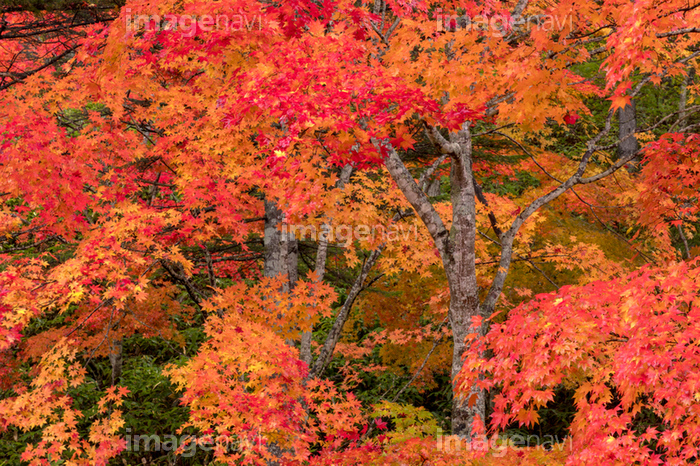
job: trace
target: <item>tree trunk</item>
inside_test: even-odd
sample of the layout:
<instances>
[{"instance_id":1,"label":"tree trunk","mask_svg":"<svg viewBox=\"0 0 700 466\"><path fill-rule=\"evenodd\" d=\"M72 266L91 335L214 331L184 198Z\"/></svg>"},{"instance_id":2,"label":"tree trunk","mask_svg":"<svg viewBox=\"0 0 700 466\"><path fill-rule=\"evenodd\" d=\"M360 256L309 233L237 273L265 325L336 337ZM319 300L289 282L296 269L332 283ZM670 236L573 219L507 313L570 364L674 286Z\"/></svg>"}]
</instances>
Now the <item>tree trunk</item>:
<instances>
[{"instance_id":1,"label":"tree trunk","mask_svg":"<svg viewBox=\"0 0 700 466\"><path fill-rule=\"evenodd\" d=\"M442 257L443 265L447 273L450 295L449 317L454 341L451 373L453 382L463 366L463 355L467 347L465 339L468 334L474 332L481 333L481 327L473 328L472 318L479 316L479 301L476 268L475 244L476 240L476 203L472 166L472 146L469 122L458 133L450 135L450 142L455 145L452 157L450 176L451 186L452 217L453 221L446 250ZM452 420L452 434L470 438L473 420L478 415L484 422L485 410L485 397L483 391L473 386L468 396L459 396L453 387Z\"/></svg>"},{"instance_id":2,"label":"tree trunk","mask_svg":"<svg viewBox=\"0 0 700 466\"><path fill-rule=\"evenodd\" d=\"M330 228L326 223L322 227L322 231L318 239L318 248L316 257L315 270L317 281L322 282L325 274L328 249L328 237L327 233ZM302 333L300 348L300 358L311 368L313 361L313 357L311 351L312 335L312 331L306 331ZM343 189L346 183L348 182L353 171L352 165L348 164L342 169L338 180L336 184L336 189Z\"/></svg>"},{"instance_id":3,"label":"tree trunk","mask_svg":"<svg viewBox=\"0 0 700 466\"><path fill-rule=\"evenodd\" d=\"M116 386L121 376L123 363L123 349L122 340L118 339L111 342L110 347L109 358L111 366L111 385Z\"/></svg>"},{"instance_id":4,"label":"tree trunk","mask_svg":"<svg viewBox=\"0 0 700 466\"><path fill-rule=\"evenodd\" d=\"M587 149L582 155L575 172L555 188L536 199L518 213L507 230L503 232L497 225L495 215L490 211L489 217L498 239L494 241L500 245L501 253L497 271L483 301L479 301L479 291L476 279L475 246L476 234L475 197L479 195L472 171L472 141L469 121L465 122L457 133L449 133L448 139L436 128L425 123L426 134L434 145L451 158L452 226L449 234L442 220L425 193L427 186L419 186L401 160L394 147L387 141L372 141L381 152L386 154L385 165L391 176L429 232L440 255L448 280L450 292L449 318L454 340L452 367L453 380L463 366L462 356L468 348L464 338L471 333L483 336L483 325L474 326L473 317L490 317L502 292L512 259L514 241L521 225L539 209L576 185L592 183L609 176L624 165L630 159L623 158L601 173L583 178L587 166L600 141L610 132L613 115L611 111L606 119L605 128L587 142ZM486 403L486 394L475 385L467 394L458 394L453 385L452 434L471 439L474 418L478 416L485 423ZM636 154L636 118L624 112L623 129L631 136L625 139L626 148L634 143L635 150L629 154Z\"/></svg>"},{"instance_id":5,"label":"tree trunk","mask_svg":"<svg viewBox=\"0 0 700 466\"><path fill-rule=\"evenodd\" d=\"M637 128L636 117L636 103L632 100L630 104L619 110L619 137L620 141L618 147L618 158L626 158L636 153L639 148L638 142L634 134L635 134Z\"/></svg>"},{"instance_id":6,"label":"tree trunk","mask_svg":"<svg viewBox=\"0 0 700 466\"><path fill-rule=\"evenodd\" d=\"M450 283L450 301L449 314L453 337L453 352L451 374L453 382L463 367L463 356L468 347L465 341L467 334L474 333L482 336L482 326L472 327L472 317L479 315L478 299L469 291L471 287L469 277L455 277L454 283ZM472 387L469 393L460 395L453 385L453 395L451 421L453 434L470 439L472 435L472 423L477 415L485 423L486 403L485 392L476 386Z\"/></svg>"},{"instance_id":7,"label":"tree trunk","mask_svg":"<svg viewBox=\"0 0 700 466\"><path fill-rule=\"evenodd\" d=\"M280 291L289 292L295 287L298 276L298 243L293 233L289 233L289 229L284 226L284 213L278 208L276 203L268 199L264 200L265 214L264 241L265 254L264 269L264 276L272 278L282 275L288 276ZM269 452L276 458L281 458L285 451L276 441L270 441L267 446ZM273 460L267 462L267 466L279 466L280 462ZM295 341L286 341L290 346L294 346Z\"/></svg>"},{"instance_id":8,"label":"tree trunk","mask_svg":"<svg viewBox=\"0 0 700 466\"><path fill-rule=\"evenodd\" d=\"M695 74L695 68L690 67L684 79L681 89L679 100L679 116L677 126L679 131L685 128L687 121L687 114L686 110L687 100L688 87L692 85Z\"/></svg>"},{"instance_id":9,"label":"tree trunk","mask_svg":"<svg viewBox=\"0 0 700 466\"><path fill-rule=\"evenodd\" d=\"M440 186L440 180L435 178L429 186L426 192L427 196L430 197L435 197L441 194Z\"/></svg>"},{"instance_id":10,"label":"tree trunk","mask_svg":"<svg viewBox=\"0 0 700 466\"><path fill-rule=\"evenodd\" d=\"M475 332L481 335L481 326L473 328L473 318L479 315L480 310L475 261L476 220L475 189L472 171L472 146L469 121L459 131L450 135L450 141L445 140L437 131L433 135L436 141L451 158L451 169L450 173L452 206L452 227L448 234L442 220L433 207L425 193L415 182L393 147L387 146L389 156L385 164L391 175L428 229L440 254L450 290L449 319L454 341L451 375L453 382L463 366L463 355L467 347L465 339L468 334ZM466 396L458 395L453 385L452 424L452 434L471 438L473 421L477 415L485 422L485 394L476 385Z\"/></svg>"},{"instance_id":11,"label":"tree trunk","mask_svg":"<svg viewBox=\"0 0 700 466\"><path fill-rule=\"evenodd\" d=\"M281 275L287 275L288 279L284 286L284 291L289 291L294 288L298 277L298 246L296 238L293 233L288 232L288 229L284 227L284 214L273 201L265 200L265 219L264 242L265 251L264 274L265 277L275 277Z\"/></svg>"}]
</instances>

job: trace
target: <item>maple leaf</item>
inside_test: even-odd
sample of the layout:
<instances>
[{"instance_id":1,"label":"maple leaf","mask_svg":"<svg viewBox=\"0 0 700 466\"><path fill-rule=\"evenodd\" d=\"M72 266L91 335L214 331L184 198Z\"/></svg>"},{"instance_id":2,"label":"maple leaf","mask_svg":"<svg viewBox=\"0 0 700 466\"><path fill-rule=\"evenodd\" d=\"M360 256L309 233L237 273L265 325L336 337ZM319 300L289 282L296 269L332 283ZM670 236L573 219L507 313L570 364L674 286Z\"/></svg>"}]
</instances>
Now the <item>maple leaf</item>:
<instances>
[{"instance_id":1,"label":"maple leaf","mask_svg":"<svg viewBox=\"0 0 700 466\"><path fill-rule=\"evenodd\" d=\"M631 97L626 95L621 95L617 94L619 95L614 95L607 100L611 100L611 110L615 110L626 107L626 106L630 105Z\"/></svg>"},{"instance_id":2,"label":"maple leaf","mask_svg":"<svg viewBox=\"0 0 700 466\"><path fill-rule=\"evenodd\" d=\"M396 137L391 140L393 145L397 146L405 150L412 148L415 142L415 141L405 129L397 133Z\"/></svg>"}]
</instances>

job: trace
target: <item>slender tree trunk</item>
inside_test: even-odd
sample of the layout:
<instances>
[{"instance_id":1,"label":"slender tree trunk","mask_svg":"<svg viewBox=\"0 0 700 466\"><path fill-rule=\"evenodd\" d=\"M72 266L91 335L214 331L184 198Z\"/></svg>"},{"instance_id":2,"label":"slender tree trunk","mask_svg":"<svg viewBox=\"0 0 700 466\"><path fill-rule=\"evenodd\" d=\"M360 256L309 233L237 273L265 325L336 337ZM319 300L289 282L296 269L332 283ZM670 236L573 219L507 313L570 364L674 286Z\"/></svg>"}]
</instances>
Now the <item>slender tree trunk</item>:
<instances>
[{"instance_id":1,"label":"slender tree trunk","mask_svg":"<svg viewBox=\"0 0 700 466\"><path fill-rule=\"evenodd\" d=\"M689 66L688 72L684 79L681 89L679 101L679 117L677 126L680 131L686 126L687 120L687 114L686 110L687 100L688 87L692 84L695 74L695 69Z\"/></svg>"},{"instance_id":2,"label":"slender tree trunk","mask_svg":"<svg viewBox=\"0 0 700 466\"><path fill-rule=\"evenodd\" d=\"M324 223L318 242L319 243L316 258L315 268L316 278L319 282L323 281L326 269L326 265L328 249L328 231L330 227ZM305 362L311 367L313 361L313 357L311 351L312 331L306 331L302 333L300 348L300 359ZM336 184L336 189L343 189L346 183L348 182L353 171L353 166L348 164L341 171L340 176Z\"/></svg>"},{"instance_id":3,"label":"slender tree trunk","mask_svg":"<svg viewBox=\"0 0 700 466\"><path fill-rule=\"evenodd\" d=\"M123 350L122 339L113 340L110 346L109 358L111 366L111 385L114 386L117 384L121 376L123 363Z\"/></svg>"},{"instance_id":4,"label":"slender tree trunk","mask_svg":"<svg viewBox=\"0 0 700 466\"><path fill-rule=\"evenodd\" d=\"M294 289L298 278L298 243L296 237L284 223L284 215L274 202L265 200L265 233L264 240L265 252L264 275L271 278L279 276L287 276L282 285L280 291L288 293ZM291 346L296 345L292 339L286 342Z\"/></svg>"},{"instance_id":5,"label":"slender tree trunk","mask_svg":"<svg viewBox=\"0 0 700 466\"><path fill-rule=\"evenodd\" d=\"M439 179L435 179L430 184L426 192L427 196L430 197L436 197L436 196L440 195L441 191L440 190L440 181Z\"/></svg>"},{"instance_id":6,"label":"slender tree trunk","mask_svg":"<svg viewBox=\"0 0 700 466\"><path fill-rule=\"evenodd\" d=\"M369 273L376 263L386 246L386 243L381 243L364 261L359 274L349 291L345 301L338 313L326 340L320 349L317 360L311 365L310 378L320 375L330 360L339 339L341 331L347 320L354 301L364 287L364 283L368 277ZM428 189L429 183L434 173L443 162L447 156L443 155L437 159L429 169L424 172L418 184L420 190ZM405 169L392 148L394 170L400 171ZM346 183L350 175L350 171L346 172L347 166L341 174L339 182ZM391 224L397 221L406 213L398 212L392 217ZM379 141L374 141L375 145L380 146ZM320 262L317 255L317 267Z\"/></svg>"},{"instance_id":7,"label":"slender tree trunk","mask_svg":"<svg viewBox=\"0 0 700 466\"><path fill-rule=\"evenodd\" d=\"M491 315L502 292L512 259L514 241L519 230L526 220L542 207L576 185L592 183L612 174L631 159L623 158L601 173L583 178L586 168L600 141L609 133L614 112L609 112L603 130L587 142L587 150L582 155L575 172L555 188L531 202L513 219L509 228L503 232L497 225L493 213L488 214L498 238L501 252L498 268L484 299L480 303L475 268L475 241L476 237L475 198L479 195L472 171L472 141L469 122L465 122L457 133L450 133L447 140L437 128L425 123L426 135L441 152L451 158L452 226L449 232L424 191L428 187L422 187L417 184L392 145L387 141L372 140L376 147L386 154L385 165L391 176L429 232L440 254L447 277L450 290L449 318L454 340L452 367L453 380L463 367L462 357L467 349L466 336L471 333L482 336L484 331L482 325L474 326L473 317L487 317ZM452 434L471 438L474 418L478 416L486 423L486 394L476 386L460 395L453 385ZM625 126L632 136L635 130L630 130L631 126ZM524 6L527 2L518 2Z\"/></svg>"},{"instance_id":8,"label":"slender tree trunk","mask_svg":"<svg viewBox=\"0 0 700 466\"><path fill-rule=\"evenodd\" d=\"M632 100L630 104L619 110L619 137L620 141L618 147L618 158L626 158L636 153L639 148L638 142L635 136L635 133L637 129L636 114L636 104Z\"/></svg>"}]
</instances>

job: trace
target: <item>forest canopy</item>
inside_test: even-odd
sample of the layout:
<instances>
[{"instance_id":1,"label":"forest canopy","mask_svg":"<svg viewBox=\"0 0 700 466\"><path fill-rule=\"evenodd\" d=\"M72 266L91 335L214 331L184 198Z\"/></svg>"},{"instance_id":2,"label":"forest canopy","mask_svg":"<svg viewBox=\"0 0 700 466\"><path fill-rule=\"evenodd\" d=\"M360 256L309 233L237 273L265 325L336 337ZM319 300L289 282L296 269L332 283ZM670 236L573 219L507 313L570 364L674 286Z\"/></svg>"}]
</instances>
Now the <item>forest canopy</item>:
<instances>
[{"instance_id":1,"label":"forest canopy","mask_svg":"<svg viewBox=\"0 0 700 466\"><path fill-rule=\"evenodd\" d=\"M700 3L686 0L427 1L389 0L194 1L184 0L66 1L13 0L0 3L0 465L239 465L429 464L434 465L695 464L700 457L700 224L698 201L700 182Z\"/></svg>"}]
</instances>

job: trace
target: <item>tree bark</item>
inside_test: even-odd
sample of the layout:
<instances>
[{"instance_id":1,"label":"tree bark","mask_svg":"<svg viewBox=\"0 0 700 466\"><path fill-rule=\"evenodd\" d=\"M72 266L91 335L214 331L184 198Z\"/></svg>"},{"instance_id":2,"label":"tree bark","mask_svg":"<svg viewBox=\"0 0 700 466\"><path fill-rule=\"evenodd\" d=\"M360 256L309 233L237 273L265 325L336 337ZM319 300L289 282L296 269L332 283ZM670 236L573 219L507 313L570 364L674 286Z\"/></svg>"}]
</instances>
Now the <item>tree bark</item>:
<instances>
[{"instance_id":1,"label":"tree bark","mask_svg":"<svg viewBox=\"0 0 700 466\"><path fill-rule=\"evenodd\" d=\"M349 313L356 298L363 289L365 280L367 279L369 273L381 255L387 244L383 243L373 250L363 264L359 274L350 290L346 299L335 320L327 338L319 352L318 358L311 366L309 378L316 377L320 375L330 361L340 336L341 331L349 316ZM440 156L435 162L422 176L419 182L420 187L419 190L426 189L431 177L434 172L444 160L446 156ZM398 212L392 219L392 223L398 221L405 213ZM348 182L346 178L344 182Z\"/></svg>"},{"instance_id":2,"label":"tree bark","mask_svg":"<svg viewBox=\"0 0 700 466\"><path fill-rule=\"evenodd\" d=\"M284 291L290 291L296 283L298 276L297 266L298 260L298 247L296 237L284 227L284 215L275 202L269 200L265 200L265 218L264 241L265 254L264 271L264 276L272 278L281 275L287 275L288 279L284 286Z\"/></svg>"},{"instance_id":3,"label":"tree bark","mask_svg":"<svg viewBox=\"0 0 700 466\"><path fill-rule=\"evenodd\" d=\"M476 278L476 259L475 252L476 230L476 220L475 191L472 170L472 144L468 121L458 133L450 135L450 141L456 148L452 155L450 178L451 183L452 223L447 250L443 262L447 275L450 292L449 318L453 333L454 342L451 374L453 382L463 366L463 354L467 350L466 335L473 332L481 335L481 326L474 326L472 320L479 315L479 291ZM459 395L453 388L452 425L453 433L471 438L471 427L476 416L485 422L485 392L477 387L473 387L467 397Z\"/></svg>"},{"instance_id":4,"label":"tree bark","mask_svg":"<svg viewBox=\"0 0 700 466\"><path fill-rule=\"evenodd\" d=\"M684 79L681 89L679 100L679 117L677 127L682 130L686 125L687 120L687 111L686 113L687 99L688 87L692 85L695 74L695 69L689 66L687 74Z\"/></svg>"},{"instance_id":5,"label":"tree bark","mask_svg":"<svg viewBox=\"0 0 700 466\"><path fill-rule=\"evenodd\" d=\"M627 158L636 153L639 148L638 142L634 134L637 130L636 113L636 105L633 99L630 104L619 110L619 133L618 158L620 159Z\"/></svg>"},{"instance_id":6,"label":"tree bark","mask_svg":"<svg viewBox=\"0 0 700 466\"><path fill-rule=\"evenodd\" d=\"M273 278L282 275L287 277L280 291L289 293L294 287L298 277L298 244L295 235L289 232L284 223L284 214L273 201L266 199L264 203L265 211L264 244L265 252L264 259L264 277ZM281 458L285 451L276 441L270 441L267 447L269 452L276 458ZM280 462L273 460L267 462L267 466L279 466ZM293 346L295 341L286 341L289 345Z\"/></svg>"},{"instance_id":7,"label":"tree bark","mask_svg":"<svg viewBox=\"0 0 700 466\"><path fill-rule=\"evenodd\" d=\"M117 384L121 376L123 364L123 350L122 339L112 340L110 347L109 358L111 366L111 385L114 386Z\"/></svg>"}]
</instances>

